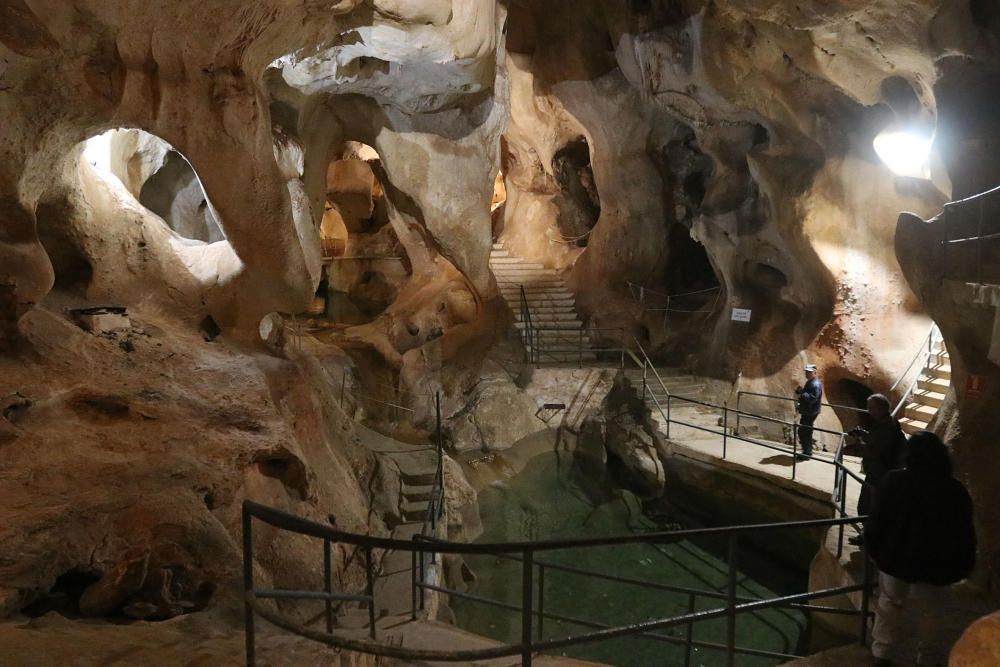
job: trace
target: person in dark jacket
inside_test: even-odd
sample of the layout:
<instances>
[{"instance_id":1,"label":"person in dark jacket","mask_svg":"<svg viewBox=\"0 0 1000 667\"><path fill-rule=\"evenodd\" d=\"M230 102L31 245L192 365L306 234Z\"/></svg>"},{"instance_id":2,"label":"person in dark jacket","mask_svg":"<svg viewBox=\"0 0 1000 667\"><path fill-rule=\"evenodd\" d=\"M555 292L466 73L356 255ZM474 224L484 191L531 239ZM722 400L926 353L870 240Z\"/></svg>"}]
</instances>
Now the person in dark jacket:
<instances>
[{"instance_id":1,"label":"person in dark jacket","mask_svg":"<svg viewBox=\"0 0 1000 667\"><path fill-rule=\"evenodd\" d=\"M907 444L906 468L888 473L878 489L864 530L869 552L879 570L879 596L873 633L872 651L876 665L890 665L893 646L900 639L903 606L906 601L916 607L918 627L914 628L920 641L918 665L942 664L945 653L932 614L939 609L948 586L967 577L974 567L976 546L972 501L964 486L952 476L952 467L947 448L937 436L925 430L912 435Z\"/></svg>"},{"instance_id":2,"label":"person in dark jacket","mask_svg":"<svg viewBox=\"0 0 1000 667\"><path fill-rule=\"evenodd\" d=\"M906 438L898 422L891 414L891 405L887 397L881 394L873 394L867 400L867 408L871 419L869 427L852 429L851 434L857 436L862 444L862 469L865 474L865 484L862 488L858 502L857 513L862 516L870 513L873 496L890 471L903 467ZM859 535L848 540L855 545L860 545L864 538Z\"/></svg>"},{"instance_id":3,"label":"person in dark jacket","mask_svg":"<svg viewBox=\"0 0 1000 667\"><path fill-rule=\"evenodd\" d=\"M817 368L814 364L807 364L804 368L807 381L804 386L796 388L797 400L797 408L799 415L798 435L802 453L795 456L799 459L806 459L811 457L813 449L813 425L820 413L822 403L823 389L822 384L818 377Z\"/></svg>"}]
</instances>

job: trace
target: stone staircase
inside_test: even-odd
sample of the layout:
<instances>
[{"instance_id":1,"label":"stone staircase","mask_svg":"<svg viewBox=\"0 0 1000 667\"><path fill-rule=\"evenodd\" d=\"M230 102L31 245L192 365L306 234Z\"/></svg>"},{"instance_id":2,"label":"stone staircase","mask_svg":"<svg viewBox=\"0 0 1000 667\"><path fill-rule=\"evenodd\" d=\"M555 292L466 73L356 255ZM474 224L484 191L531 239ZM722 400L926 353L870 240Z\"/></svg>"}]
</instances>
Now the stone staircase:
<instances>
[{"instance_id":1,"label":"stone staircase","mask_svg":"<svg viewBox=\"0 0 1000 667\"><path fill-rule=\"evenodd\" d=\"M904 408L900 424L905 433L911 434L920 430L925 430L943 403L951 378L951 368L949 355L942 340L938 340L933 343L932 353L928 356L927 361L918 378L917 383Z\"/></svg>"},{"instance_id":2,"label":"stone staircase","mask_svg":"<svg viewBox=\"0 0 1000 667\"><path fill-rule=\"evenodd\" d=\"M500 291L514 315L517 328L523 332L527 325L522 319L520 290L523 285L535 332L530 343L538 346L536 353L540 363L577 363L596 360L596 354L592 351L590 338L575 308L575 297L565 284L557 271L513 255L500 244L493 244L490 260L490 267L496 277Z\"/></svg>"},{"instance_id":3,"label":"stone staircase","mask_svg":"<svg viewBox=\"0 0 1000 667\"><path fill-rule=\"evenodd\" d=\"M665 431L665 423L659 409L667 410L667 392L677 397L704 400L704 395L707 385L703 378L688 374L677 368L659 368L655 370L663 382L662 387L651 371L647 372L647 391L646 402L652 413L652 420L657 424L660 431ZM675 398L671 406L671 418L702 426L718 428L718 420L717 411L700 405L685 402ZM627 377L637 392L642 393L643 373L641 369L630 369L625 371ZM684 429L691 432L689 436L700 437L702 432L693 429ZM705 434L706 437L717 437L710 434Z\"/></svg>"}]
</instances>

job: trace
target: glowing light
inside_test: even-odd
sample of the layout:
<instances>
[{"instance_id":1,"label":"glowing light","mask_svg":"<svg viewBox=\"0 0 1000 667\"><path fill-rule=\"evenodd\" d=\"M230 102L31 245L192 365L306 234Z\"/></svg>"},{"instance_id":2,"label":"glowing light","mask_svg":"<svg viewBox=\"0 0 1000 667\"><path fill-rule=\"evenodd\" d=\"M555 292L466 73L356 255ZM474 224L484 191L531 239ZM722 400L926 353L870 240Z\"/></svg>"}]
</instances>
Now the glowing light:
<instances>
[{"instance_id":1,"label":"glowing light","mask_svg":"<svg viewBox=\"0 0 1000 667\"><path fill-rule=\"evenodd\" d=\"M905 131L883 131L874 139L873 146L880 159L897 175L925 179L930 179L930 154L933 138Z\"/></svg>"},{"instance_id":2,"label":"glowing light","mask_svg":"<svg viewBox=\"0 0 1000 667\"><path fill-rule=\"evenodd\" d=\"M111 170L111 139L115 130L110 130L102 134L95 136L87 140L83 154L85 160L97 169L107 172Z\"/></svg>"}]
</instances>

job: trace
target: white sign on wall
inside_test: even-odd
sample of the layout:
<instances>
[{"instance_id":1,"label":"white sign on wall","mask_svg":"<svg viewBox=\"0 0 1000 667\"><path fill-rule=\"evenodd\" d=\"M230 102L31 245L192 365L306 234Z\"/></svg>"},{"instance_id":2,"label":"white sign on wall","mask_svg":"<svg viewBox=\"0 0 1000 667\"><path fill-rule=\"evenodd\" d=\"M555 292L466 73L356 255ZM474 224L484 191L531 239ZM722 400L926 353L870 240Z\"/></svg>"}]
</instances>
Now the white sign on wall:
<instances>
[{"instance_id":1,"label":"white sign on wall","mask_svg":"<svg viewBox=\"0 0 1000 667\"><path fill-rule=\"evenodd\" d=\"M751 322L752 309L732 308L732 314L731 318L733 321L744 322Z\"/></svg>"}]
</instances>

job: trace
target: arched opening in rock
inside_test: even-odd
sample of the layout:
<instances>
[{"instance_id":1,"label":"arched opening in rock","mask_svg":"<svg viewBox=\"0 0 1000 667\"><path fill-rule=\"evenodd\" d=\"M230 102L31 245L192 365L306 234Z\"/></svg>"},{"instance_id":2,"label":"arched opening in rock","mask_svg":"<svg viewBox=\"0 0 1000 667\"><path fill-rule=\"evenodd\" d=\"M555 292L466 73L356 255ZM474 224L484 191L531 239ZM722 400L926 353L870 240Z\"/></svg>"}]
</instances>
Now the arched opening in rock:
<instances>
[{"instance_id":1,"label":"arched opening in rock","mask_svg":"<svg viewBox=\"0 0 1000 667\"><path fill-rule=\"evenodd\" d=\"M53 265L57 287L67 290L86 290L100 271L105 282L116 282L112 267L132 261L143 263L157 255L176 257L192 276L201 284L215 284L237 273L243 266L225 236L221 223L191 164L179 151L155 135L136 129L111 129L77 144L78 161L67 168L75 171L75 178L68 183L45 192L36 209L39 237ZM116 239L112 245L103 240L109 237Z\"/></svg>"},{"instance_id":2,"label":"arched opening in rock","mask_svg":"<svg viewBox=\"0 0 1000 667\"><path fill-rule=\"evenodd\" d=\"M96 572L73 569L58 576L52 587L21 610L24 615L30 618L38 618L53 611L67 618L78 618L82 616L80 609L80 599L86 589L97 582L101 578Z\"/></svg>"},{"instance_id":3,"label":"arched opening in rock","mask_svg":"<svg viewBox=\"0 0 1000 667\"><path fill-rule=\"evenodd\" d=\"M140 192L139 202L158 215L176 232L184 238L209 243L226 240L215 213L210 205L199 180L191 166L177 151L171 150L165 157L163 164L143 185Z\"/></svg>"},{"instance_id":4,"label":"arched opening in rock","mask_svg":"<svg viewBox=\"0 0 1000 667\"><path fill-rule=\"evenodd\" d=\"M143 130L129 129L113 129L85 141L83 157L107 183L122 185L138 202L161 219L178 236L186 240L207 243L221 242L226 238L216 214L193 167L183 155L167 142Z\"/></svg>"},{"instance_id":5,"label":"arched opening in rock","mask_svg":"<svg viewBox=\"0 0 1000 667\"><path fill-rule=\"evenodd\" d=\"M706 290L719 286L718 278L704 245L692 237L689 230L684 224L675 223L670 226L668 233L669 252L666 285L668 294L681 294Z\"/></svg>"},{"instance_id":6,"label":"arched opening in rock","mask_svg":"<svg viewBox=\"0 0 1000 667\"><path fill-rule=\"evenodd\" d=\"M860 412L867 409L867 400L874 392L867 386L859 381L847 378L842 378L828 385L826 400L834 406L845 406L844 408L836 407L834 411L840 420L844 431L849 430L857 426L866 426L870 421L866 412Z\"/></svg>"},{"instance_id":7,"label":"arched opening in rock","mask_svg":"<svg viewBox=\"0 0 1000 667\"><path fill-rule=\"evenodd\" d=\"M338 323L355 324L371 321L395 300L400 286L408 275L408 262L405 251L389 221L388 205L381 177L385 175L377 150L366 144L348 141L327 169L325 210L321 228L324 262L324 270L310 315L321 316Z\"/></svg>"},{"instance_id":8,"label":"arched opening in rock","mask_svg":"<svg viewBox=\"0 0 1000 667\"><path fill-rule=\"evenodd\" d=\"M587 244L587 238L599 219L601 210L601 204L592 168L589 144L584 137L577 137L554 154L552 165L553 172L560 191L560 203L557 224L564 241L584 248Z\"/></svg>"}]
</instances>

